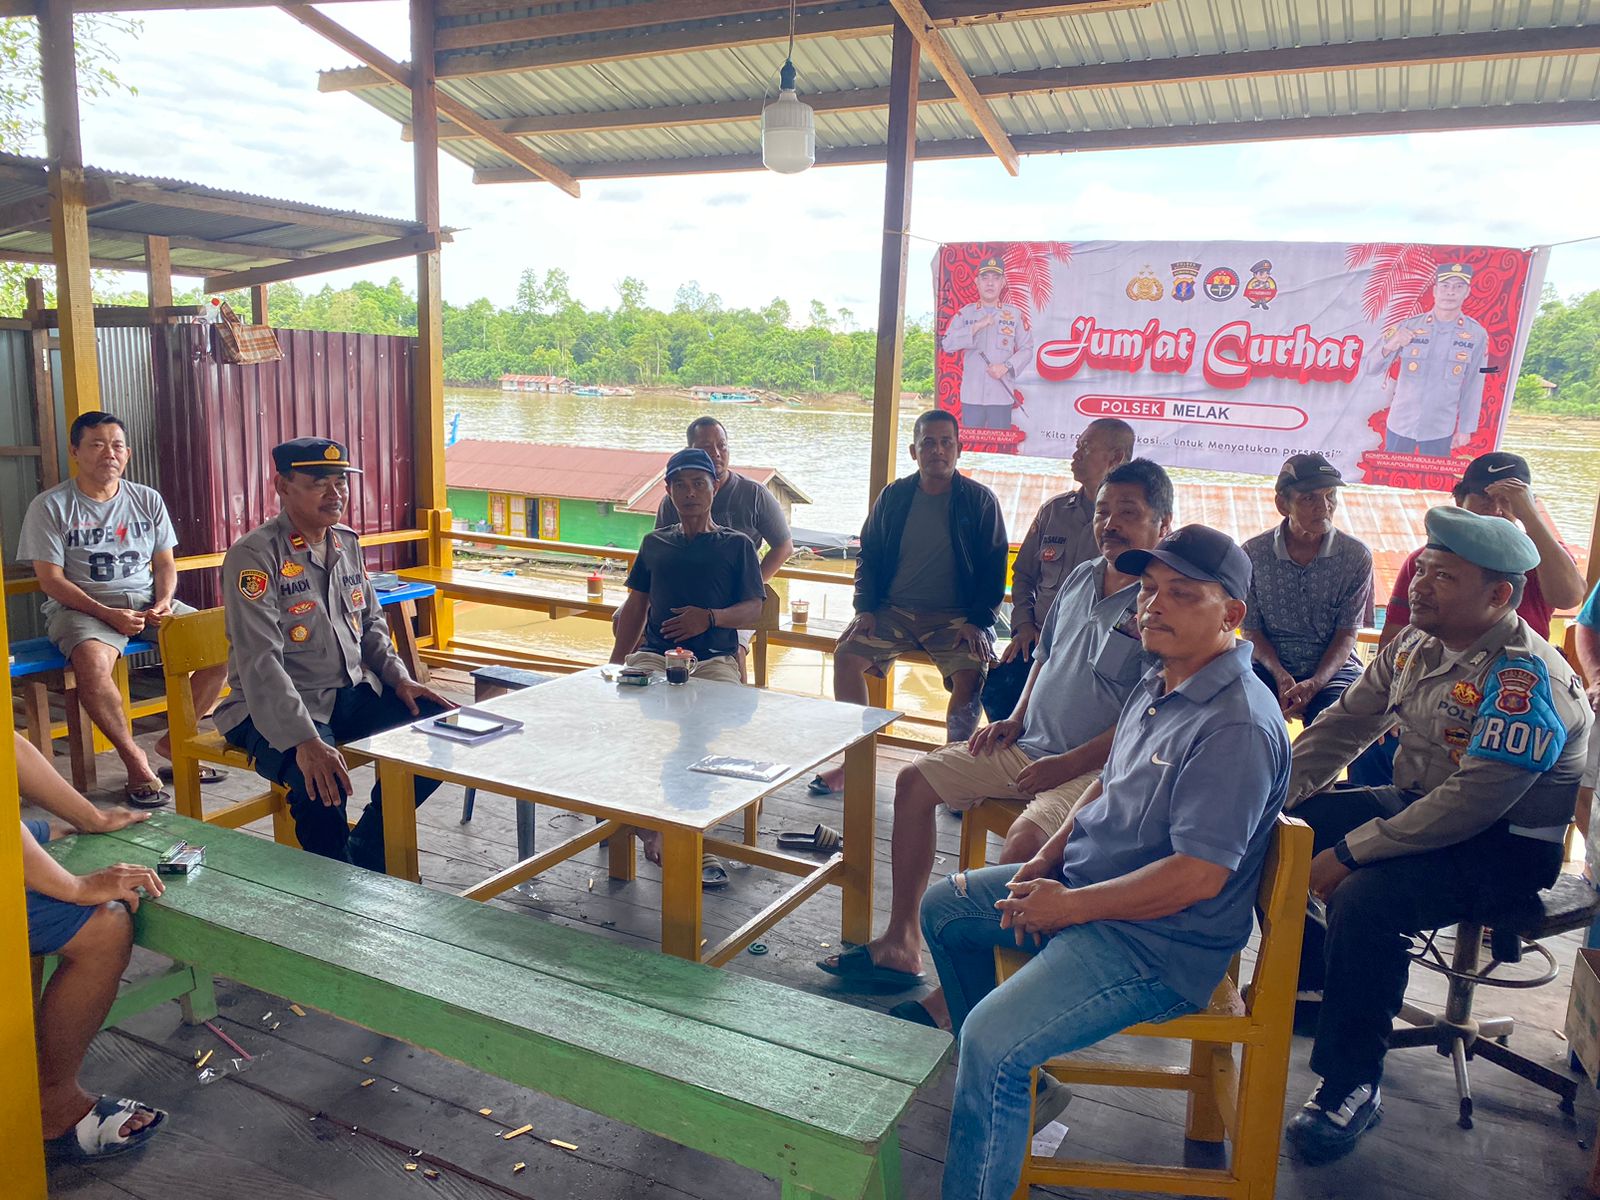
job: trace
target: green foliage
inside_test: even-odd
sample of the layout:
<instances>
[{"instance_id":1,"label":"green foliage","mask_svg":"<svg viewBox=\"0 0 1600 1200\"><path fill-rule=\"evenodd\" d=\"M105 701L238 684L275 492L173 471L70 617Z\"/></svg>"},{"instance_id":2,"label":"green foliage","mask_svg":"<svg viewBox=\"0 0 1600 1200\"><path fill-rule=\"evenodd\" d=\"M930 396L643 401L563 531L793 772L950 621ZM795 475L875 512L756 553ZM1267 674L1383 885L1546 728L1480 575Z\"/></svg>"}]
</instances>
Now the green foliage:
<instances>
[{"instance_id":1,"label":"green foliage","mask_svg":"<svg viewBox=\"0 0 1600 1200\"><path fill-rule=\"evenodd\" d=\"M1552 413L1600 419L1600 291L1563 301L1553 288L1547 287L1531 330L1514 399L1514 408L1519 411ZM1557 386L1553 392L1538 383L1540 378Z\"/></svg>"}]
</instances>

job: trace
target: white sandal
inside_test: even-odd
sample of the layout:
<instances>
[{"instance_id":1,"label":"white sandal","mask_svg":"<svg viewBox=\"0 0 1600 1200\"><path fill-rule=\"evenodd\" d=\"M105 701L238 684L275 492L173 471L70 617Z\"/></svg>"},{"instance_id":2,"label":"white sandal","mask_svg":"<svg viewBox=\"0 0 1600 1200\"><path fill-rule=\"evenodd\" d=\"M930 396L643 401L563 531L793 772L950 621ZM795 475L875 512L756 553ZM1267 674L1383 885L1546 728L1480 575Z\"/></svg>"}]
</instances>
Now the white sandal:
<instances>
[{"instance_id":1,"label":"white sandal","mask_svg":"<svg viewBox=\"0 0 1600 1200\"><path fill-rule=\"evenodd\" d=\"M45 1142L46 1148L53 1156L73 1161L91 1161L123 1153L144 1145L164 1123L168 1113L130 1099L101 1095L91 1109L72 1129ZM132 1117L147 1113L154 1113L154 1120L126 1136L120 1130Z\"/></svg>"}]
</instances>

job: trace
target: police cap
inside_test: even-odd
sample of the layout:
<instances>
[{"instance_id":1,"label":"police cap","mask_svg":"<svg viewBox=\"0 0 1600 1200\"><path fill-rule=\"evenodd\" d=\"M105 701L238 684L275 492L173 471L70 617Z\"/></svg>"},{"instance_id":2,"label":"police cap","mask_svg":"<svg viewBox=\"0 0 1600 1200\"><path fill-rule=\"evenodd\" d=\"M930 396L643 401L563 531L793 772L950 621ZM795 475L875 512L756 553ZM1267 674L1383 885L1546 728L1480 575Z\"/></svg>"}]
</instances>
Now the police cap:
<instances>
[{"instance_id":1,"label":"police cap","mask_svg":"<svg viewBox=\"0 0 1600 1200\"><path fill-rule=\"evenodd\" d=\"M1540 564L1539 552L1530 538L1512 522L1498 517L1481 516L1459 507L1442 506L1430 509L1425 518L1427 548L1452 553L1488 571L1506 574L1523 574Z\"/></svg>"},{"instance_id":2,"label":"police cap","mask_svg":"<svg viewBox=\"0 0 1600 1200\"><path fill-rule=\"evenodd\" d=\"M983 259L978 268L976 274L980 275L987 274L1005 275L1005 266L998 255L990 255Z\"/></svg>"},{"instance_id":3,"label":"police cap","mask_svg":"<svg viewBox=\"0 0 1600 1200\"><path fill-rule=\"evenodd\" d=\"M343 444L329 439L313 437L291 439L276 446L272 450L274 466L278 474L288 474L296 469L319 475L332 472L349 473L362 473L350 463L346 448Z\"/></svg>"},{"instance_id":4,"label":"police cap","mask_svg":"<svg viewBox=\"0 0 1600 1200\"><path fill-rule=\"evenodd\" d=\"M1464 263L1438 263L1436 270L1436 282L1441 282L1447 279L1455 278L1469 283L1473 280L1474 268Z\"/></svg>"}]
</instances>

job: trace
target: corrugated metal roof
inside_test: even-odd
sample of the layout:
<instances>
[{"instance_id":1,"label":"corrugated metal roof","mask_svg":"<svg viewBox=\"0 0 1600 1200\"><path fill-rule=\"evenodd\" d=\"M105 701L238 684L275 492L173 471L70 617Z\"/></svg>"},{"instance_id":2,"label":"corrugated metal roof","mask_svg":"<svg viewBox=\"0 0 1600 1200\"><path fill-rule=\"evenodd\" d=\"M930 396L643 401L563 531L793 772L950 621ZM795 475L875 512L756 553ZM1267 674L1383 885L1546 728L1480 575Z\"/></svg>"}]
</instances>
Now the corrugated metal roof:
<instances>
[{"instance_id":1,"label":"corrugated metal roof","mask_svg":"<svg viewBox=\"0 0 1600 1200\"><path fill-rule=\"evenodd\" d=\"M446 448L446 482L448 487L613 503L628 511L654 514L664 493L663 478L668 456L665 452L505 441L466 439ZM810 503L810 499L773 467L732 465L732 470L764 486L775 484L790 493L794 503Z\"/></svg>"},{"instance_id":2,"label":"corrugated metal roof","mask_svg":"<svg viewBox=\"0 0 1600 1200\"><path fill-rule=\"evenodd\" d=\"M747 101L748 121L524 136L537 152L581 176L584 166L756 154L760 105L774 93L786 21L769 13L650 28L704 31L708 46L615 58L610 46L638 46L644 28L440 52L441 88L489 119L506 119ZM1430 37L1583 28L1600 20L1600 0L1440 0L1427 6L1385 4L1382 0L1157 0L1141 6L943 28L943 35L972 77L1027 77L1030 73L1356 43L1403 42L1424 57ZM1265 74L1119 86L1072 87L991 98L990 105L1011 136L1189 129L1313 118L1352 119L1381 114L1468 112L1491 124L1503 107L1600 101L1600 53L1582 51L1522 57ZM888 85L891 42L884 29L804 38L793 49L802 95L833 95ZM887 110L817 112L818 151L877 148L886 142ZM918 138L923 143L973 143L978 132L960 104L938 100L919 105ZM515 61L518 53L547 51L574 46L598 60L464 75L450 71ZM585 1L525 8L441 20L441 29L505 18L626 7ZM442 148L475 168L491 171L513 165L504 155L477 141L446 139ZM361 86L360 98L400 122L409 121L409 95L394 86ZM883 11L885 26L892 15L886 0L812 7L799 16L799 26L845 10ZM770 29L771 40L715 45L735 30ZM921 78L938 80L937 70L925 56ZM1023 149L1073 149L1067 142ZM326 72L335 88L342 72Z\"/></svg>"},{"instance_id":3,"label":"corrugated metal roof","mask_svg":"<svg viewBox=\"0 0 1600 1200\"><path fill-rule=\"evenodd\" d=\"M1390 595L1396 575L1407 556L1427 541L1423 518L1430 507L1453 504L1450 494L1400 488L1352 486L1343 490L1336 520L1338 527L1365 543L1373 555L1377 598L1380 604ZM1174 526L1196 522L1224 531L1240 542L1279 524L1282 518L1276 509L1271 487L1180 480L1176 481ZM994 490L1004 512L1006 527L1016 542L1045 501L1076 486L1070 474L964 469L962 473ZM1581 548L1573 551L1582 570L1588 554ZM1540 511L1551 520L1541 502Z\"/></svg>"},{"instance_id":4,"label":"corrugated metal roof","mask_svg":"<svg viewBox=\"0 0 1600 1200\"><path fill-rule=\"evenodd\" d=\"M208 187L194 182L139 175L90 167L84 172L89 185L117 185L117 196L91 205L89 217L90 257L98 262L126 262L131 269L143 269L146 235L213 243L205 247L174 245L170 252L175 269L193 268L210 273L281 261L309 254L356 248L414 235L423 229L416 222ZM0 153L0 206L47 194L46 164L43 159ZM35 221L12 229L0 229L0 259L9 251L36 254L52 252L50 228ZM252 214L209 211L194 204L211 201L249 205ZM223 245L232 242L241 243L236 252Z\"/></svg>"}]
</instances>

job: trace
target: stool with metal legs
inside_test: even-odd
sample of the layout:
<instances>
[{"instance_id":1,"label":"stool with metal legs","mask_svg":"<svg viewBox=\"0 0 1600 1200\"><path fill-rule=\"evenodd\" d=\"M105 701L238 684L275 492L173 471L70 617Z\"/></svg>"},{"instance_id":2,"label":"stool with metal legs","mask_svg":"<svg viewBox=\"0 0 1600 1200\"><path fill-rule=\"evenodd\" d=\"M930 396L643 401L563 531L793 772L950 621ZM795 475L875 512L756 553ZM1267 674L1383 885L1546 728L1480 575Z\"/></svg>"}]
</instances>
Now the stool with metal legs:
<instances>
[{"instance_id":1,"label":"stool with metal legs","mask_svg":"<svg viewBox=\"0 0 1600 1200\"><path fill-rule=\"evenodd\" d=\"M1455 925L1454 946L1447 960L1440 942L1443 929L1422 933L1414 944L1412 960L1449 980L1444 1014L1432 1013L1406 1002L1399 1016L1411 1026L1395 1028L1390 1037L1390 1050L1428 1045L1452 1060L1459 1101L1458 1122L1463 1129L1472 1128L1472 1100L1467 1062L1479 1056L1559 1096L1561 1112L1572 1114L1578 1089L1576 1080L1510 1049L1506 1044L1515 1026L1512 1017L1475 1017L1472 1007L1475 990L1480 986L1523 989L1541 987L1555 979L1558 969L1554 955L1539 939L1588 926L1600 911L1600 893L1578 876L1562 875L1554 886L1472 922ZM1537 960L1536 973L1499 978L1494 973L1505 965L1517 964L1530 953ZM1486 928L1489 932L1490 961L1482 962Z\"/></svg>"},{"instance_id":2,"label":"stool with metal legs","mask_svg":"<svg viewBox=\"0 0 1600 1200\"><path fill-rule=\"evenodd\" d=\"M519 668L500 666L490 666L477 669L472 672L474 683L474 702L479 703L518 690L548 682L551 676ZM534 856L536 848L536 814L534 804L518 800L515 804L517 860L522 861ZM469 787L464 790L461 823L466 824L472 820L477 788Z\"/></svg>"}]
</instances>

